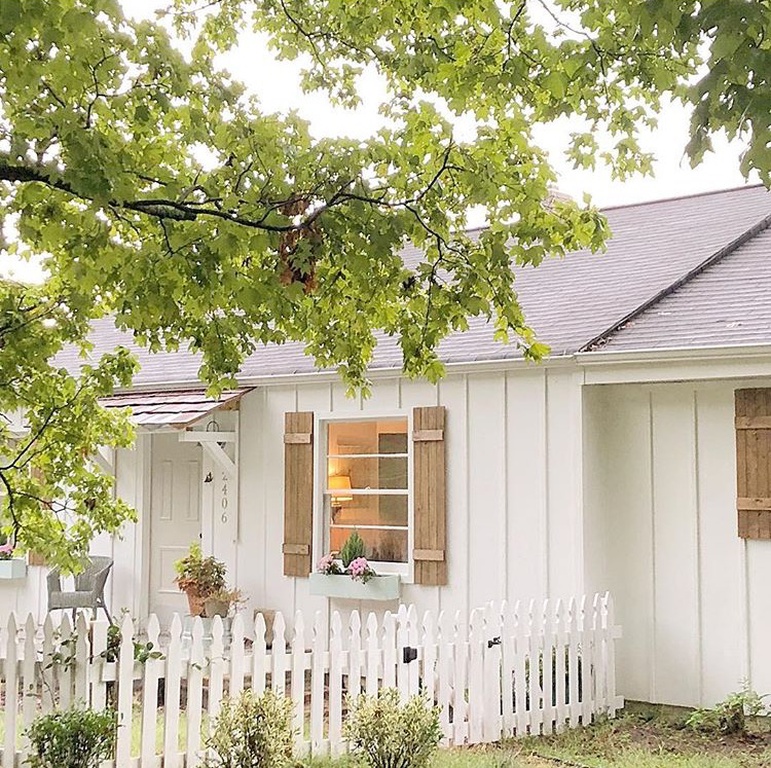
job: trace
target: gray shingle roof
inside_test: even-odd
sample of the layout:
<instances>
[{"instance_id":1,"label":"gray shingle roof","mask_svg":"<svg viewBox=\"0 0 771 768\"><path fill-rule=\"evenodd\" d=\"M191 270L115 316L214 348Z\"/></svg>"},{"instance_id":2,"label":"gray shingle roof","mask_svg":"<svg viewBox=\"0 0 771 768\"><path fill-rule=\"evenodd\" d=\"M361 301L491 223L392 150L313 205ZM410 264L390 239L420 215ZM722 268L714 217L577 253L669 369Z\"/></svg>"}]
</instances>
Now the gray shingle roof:
<instances>
[{"instance_id":1,"label":"gray shingle roof","mask_svg":"<svg viewBox=\"0 0 771 768\"><path fill-rule=\"evenodd\" d=\"M595 255L581 251L569 254L564 260L548 259L537 268L525 267L517 271L516 286L528 321L556 355L577 352L765 218L771 213L771 194L759 186L754 186L604 210L613 233L605 254ZM95 357L120 343L136 349L142 368L134 384L144 386L196 381L200 359L185 351L152 355L132 344L130 338L116 330L108 319L95 323L92 336ZM490 326L482 319L473 319L467 332L454 334L441 343L440 356L448 363L520 358L521 354L514 345L495 343ZM244 378L312 372L316 369L300 344L263 347L246 360L241 373ZM401 368L401 352L393 339L381 338L372 369ZM725 330L710 343L763 336L762 318L744 336L740 326L727 327L734 320L727 320ZM771 249L771 240L765 234L744 246L759 259ZM675 336L675 330L664 325L638 337L640 346L651 346L650 339L657 334ZM620 349L634 331L631 324L609 342L607 348ZM72 367L77 363L72 350L59 355L60 363ZM636 319L634 329L654 321L648 317ZM734 278L744 286L748 273L744 270ZM726 258L721 274L736 262ZM718 268L716 264L703 273L702 280ZM404 254L408 262L417 255L409 250ZM771 334L766 327L765 340L771 342ZM724 297L711 297L719 305ZM710 312L721 314L713 304ZM683 287L670 300L675 302ZM697 339L704 341L707 337L704 332ZM733 293L742 295L735 284ZM713 291L720 287L712 281Z\"/></svg>"},{"instance_id":2,"label":"gray shingle roof","mask_svg":"<svg viewBox=\"0 0 771 768\"><path fill-rule=\"evenodd\" d=\"M664 297L609 336L603 348L611 351L717 347L771 343L771 229L767 229Z\"/></svg>"}]
</instances>

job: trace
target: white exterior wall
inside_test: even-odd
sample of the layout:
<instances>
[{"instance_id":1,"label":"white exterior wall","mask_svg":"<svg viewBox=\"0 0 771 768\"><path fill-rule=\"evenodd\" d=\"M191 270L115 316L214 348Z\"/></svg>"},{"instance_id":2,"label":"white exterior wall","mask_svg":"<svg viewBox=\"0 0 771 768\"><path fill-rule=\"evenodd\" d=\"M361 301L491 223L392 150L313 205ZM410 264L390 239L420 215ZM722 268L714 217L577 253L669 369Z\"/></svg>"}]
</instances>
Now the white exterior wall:
<instances>
[{"instance_id":1,"label":"white exterior wall","mask_svg":"<svg viewBox=\"0 0 771 768\"><path fill-rule=\"evenodd\" d=\"M771 386L770 380L588 386L584 395L586 589L611 589L624 635L618 646L619 692L631 699L693 706L712 705L740 687L744 678L761 694L771 690L771 658L767 652L771 621L771 609L767 591L771 578L771 542L741 540L737 535L734 418L734 389L746 386Z\"/></svg>"},{"instance_id":2,"label":"white exterior wall","mask_svg":"<svg viewBox=\"0 0 771 768\"><path fill-rule=\"evenodd\" d=\"M447 409L447 464L448 586L436 588L404 583L400 599L421 609L467 611L490 600L573 595L583 591L583 566L581 512L581 396L575 373L569 369L534 367L518 370L449 376L436 386L394 378L376 380L369 400L349 400L339 383L304 383L258 388L242 398L240 414L240 512L237 586L249 596L249 616L253 609L278 609L290 616L296 611L329 615L330 609L386 610L390 603L359 604L309 595L308 579L282 576L283 510L283 413L295 410L337 415L409 413L413 406L444 405ZM314 563L323 553L313 553Z\"/></svg>"}]
</instances>

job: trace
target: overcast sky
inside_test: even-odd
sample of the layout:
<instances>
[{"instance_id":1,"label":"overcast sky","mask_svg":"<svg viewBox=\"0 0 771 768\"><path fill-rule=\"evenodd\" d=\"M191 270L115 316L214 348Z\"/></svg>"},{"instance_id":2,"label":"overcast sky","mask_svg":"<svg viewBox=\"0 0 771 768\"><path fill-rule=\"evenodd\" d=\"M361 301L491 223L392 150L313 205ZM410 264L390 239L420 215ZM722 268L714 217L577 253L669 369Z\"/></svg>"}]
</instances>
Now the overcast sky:
<instances>
[{"instance_id":1,"label":"overcast sky","mask_svg":"<svg viewBox=\"0 0 771 768\"><path fill-rule=\"evenodd\" d=\"M719 139L715 141L716 152L709 155L699 167L692 170L682 154L688 138L688 116L681 107L670 107L661 116L658 130L646 137L645 148L656 154L655 177L638 177L622 182L612 180L607 168L590 172L573 170L562 156L565 138L573 126L567 121L562 126L545 129L538 139L549 152L559 176L558 189L579 200L588 191L596 205L604 207L690 194L742 185L746 183L739 171L740 145ZM332 108L322 94L304 95L299 88L298 63L276 61L260 38L252 34L244 36L238 49L223 57L223 63L237 79L242 80L260 99L266 112L296 110L311 123L313 133L318 136L344 135L363 138L371 134L378 125L377 105L384 91L375 77L364 77L361 89L364 103L357 111L349 111ZM132 0L123 4L132 15L149 17L155 9L166 5L166 0ZM0 264L0 272L12 273L19 279L33 278L40 273L34 265L22 264Z\"/></svg>"}]
</instances>

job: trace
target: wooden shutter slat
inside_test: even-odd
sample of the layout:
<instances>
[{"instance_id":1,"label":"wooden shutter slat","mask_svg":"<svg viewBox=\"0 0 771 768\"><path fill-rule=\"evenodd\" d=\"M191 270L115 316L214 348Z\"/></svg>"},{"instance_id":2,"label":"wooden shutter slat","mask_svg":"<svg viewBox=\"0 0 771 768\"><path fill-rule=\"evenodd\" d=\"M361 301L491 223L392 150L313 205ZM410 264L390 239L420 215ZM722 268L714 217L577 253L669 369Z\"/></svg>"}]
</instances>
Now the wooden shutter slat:
<instances>
[{"instance_id":1,"label":"wooden shutter slat","mask_svg":"<svg viewBox=\"0 0 771 768\"><path fill-rule=\"evenodd\" d=\"M310 555L310 546L307 544L297 544L285 543L282 548L283 554L296 555Z\"/></svg>"},{"instance_id":2,"label":"wooden shutter slat","mask_svg":"<svg viewBox=\"0 0 771 768\"><path fill-rule=\"evenodd\" d=\"M311 552L313 528L313 413L309 412L285 413L284 448L284 518L283 569L284 575L298 577L307 577L311 571Z\"/></svg>"},{"instance_id":3,"label":"wooden shutter slat","mask_svg":"<svg viewBox=\"0 0 771 768\"><path fill-rule=\"evenodd\" d=\"M771 510L771 498L767 497L761 497L749 498L739 497L737 500L737 506L739 510L750 510L754 511Z\"/></svg>"},{"instance_id":4,"label":"wooden shutter slat","mask_svg":"<svg viewBox=\"0 0 771 768\"><path fill-rule=\"evenodd\" d=\"M413 549L413 559L416 561L431 561L440 562L444 560L445 554L444 550L418 549Z\"/></svg>"},{"instance_id":5,"label":"wooden shutter slat","mask_svg":"<svg viewBox=\"0 0 771 768\"><path fill-rule=\"evenodd\" d=\"M413 441L418 442L425 442L442 441L444 438L443 429L438 429L434 430L413 430Z\"/></svg>"},{"instance_id":6,"label":"wooden shutter slat","mask_svg":"<svg viewBox=\"0 0 771 768\"><path fill-rule=\"evenodd\" d=\"M446 529L446 466L445 443L445 408L441 406L431 407L420 407L413 409L413 471L415 527L413 556L415 583L436 586L447 584Z\"/></svg>"},{"instance_id":7,"label":"wooden shutter slat","mask_svg":"<svg viewBox=\"0 0 771 768\"><path fill-rule=\"evenodd\" d=\"M735 415L738 534L741 538L771 540L771 388L755 388L735 391Z\"/></svg>"},{"instance_id":8,"label":"wooden shutter slat","mask_svg":"<svg viewBox=\"0 0 771 768\"><path fill-rule=\"evenodd\" d=\"M288 433L284 435L284 444L307 444L311 443L312 435L311 433Z\"/></svg>"},{"instance_id":9,"label":"wooden shutter slat","mask_svg":"<svg viewBox=\"0 0 771 768\"><path fill-rule=\"evenodd\" d=\"M735 425L737 429L771 429L771 416L755 416L751 417L743 416L737 416L735 419Z\"/></svg>"}]
</instances>

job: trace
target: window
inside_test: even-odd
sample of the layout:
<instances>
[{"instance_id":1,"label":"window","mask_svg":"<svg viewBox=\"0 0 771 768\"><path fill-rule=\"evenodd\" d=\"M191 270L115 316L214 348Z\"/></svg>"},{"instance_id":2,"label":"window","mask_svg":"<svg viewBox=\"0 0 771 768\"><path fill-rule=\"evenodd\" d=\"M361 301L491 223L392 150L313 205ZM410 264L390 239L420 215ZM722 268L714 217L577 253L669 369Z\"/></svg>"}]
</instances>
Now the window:
<instances>
[{"instance_id":1,"label":"window","mask_svg":"<svg viewBox=\"0 0 771 768\"><path fill-rule=\"evenodd\" d=\"M327 422L322 437L326 457L323 496L323 547L325 551L339 552L347 538L355 529L365 542L367 558L375 563L390 564L404 564L408 563L410 506L408 422L406 418Z\"/></svg>"},{"instance_id":2,"label":"window","mask_svg":"<svg viewBox=\"0 0 771 768\"><path fill-rule=\"evenodd\" d=\"M307 577L314 569L314 560L330 550L338 550L354 528L358 530L379 573L409 574L416 585L441 586L448 582L446 498L445 409L442 405L413 407L410 417L354 419L319 418L312 412L286 412L284 420L284 502L283 575L290 577Z\"/></svg>"}]
</instances>

